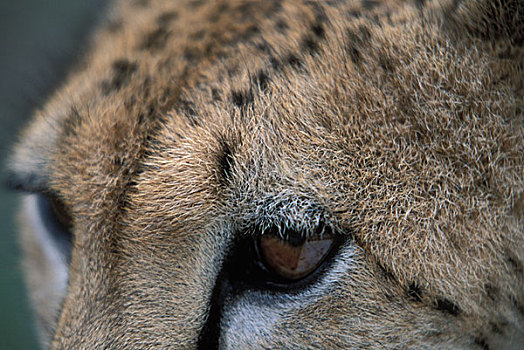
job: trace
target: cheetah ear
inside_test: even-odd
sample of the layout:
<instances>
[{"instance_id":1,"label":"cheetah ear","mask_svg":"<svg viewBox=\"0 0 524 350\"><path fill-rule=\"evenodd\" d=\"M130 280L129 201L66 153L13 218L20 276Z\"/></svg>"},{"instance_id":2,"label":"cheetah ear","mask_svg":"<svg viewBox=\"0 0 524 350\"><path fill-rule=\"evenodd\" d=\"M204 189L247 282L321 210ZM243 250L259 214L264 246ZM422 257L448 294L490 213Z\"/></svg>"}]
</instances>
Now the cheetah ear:
<instances>
[{"instance_id":1,"label":"cheetah ear","mask_svg":"<svg viewBox=\"0 0 524 350\"><path fill-rule=\"evenodd\" d=\"M34 118L30 125L24 131L22 140L15 147L10 157L7 161L7 165L5 183L8 187L13 189L31 192L45 192L48 188L48 181L51 169L50 165L53 154L57 148L56 144L58 136L59 125L59 121L50 117L46 117L39 111L35 113Z\"/></svg>"},{"instance_id":2,"label":"cheetah ear","mask_svg":"<svg viewBox=\"0 0 524 350\"><path fill-rule=\"evenodd\" d=\"M464 32L471 37L504 45L504 46L519 47L523 46L524 42L524 1L520 0L465 0L461 1L454 1L448 13L454 28L458 32Z\"/></svg>"}]
</instances>

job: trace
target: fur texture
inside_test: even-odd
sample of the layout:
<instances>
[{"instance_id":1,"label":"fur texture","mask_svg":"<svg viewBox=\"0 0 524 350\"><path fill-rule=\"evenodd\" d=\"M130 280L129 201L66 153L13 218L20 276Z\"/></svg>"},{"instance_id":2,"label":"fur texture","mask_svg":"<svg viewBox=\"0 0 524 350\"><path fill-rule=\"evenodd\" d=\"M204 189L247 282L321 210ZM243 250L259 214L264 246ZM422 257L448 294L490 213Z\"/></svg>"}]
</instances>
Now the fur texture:
<instances>
[{"instance_id":1,"label":"fur texture","mask_svg":"<svg viewBox=\"0 0 524 350\"><path fill-rule=\"evenodd\" d=\"M51 308L37 308L46 326L42 339L56 349L99 348L133 348L148 349L212 347L240 349L380 348L483 349L521 348L524 343L524 73L524 7L522 1L303 1L119 1L66 82L37 114L18 145L11 166L14 180L23 188L55 193L73 213L74 235L67 291L30 272L45 265L31 225L22 230L33 300L44 304L39 291L48 290ZM237 287L223 274L238 239L256 234L256 228L276 225L310 233L322 223L344 238L345 242L319 277L300 289L287 292Z\"/></svg>"}]
</instances>

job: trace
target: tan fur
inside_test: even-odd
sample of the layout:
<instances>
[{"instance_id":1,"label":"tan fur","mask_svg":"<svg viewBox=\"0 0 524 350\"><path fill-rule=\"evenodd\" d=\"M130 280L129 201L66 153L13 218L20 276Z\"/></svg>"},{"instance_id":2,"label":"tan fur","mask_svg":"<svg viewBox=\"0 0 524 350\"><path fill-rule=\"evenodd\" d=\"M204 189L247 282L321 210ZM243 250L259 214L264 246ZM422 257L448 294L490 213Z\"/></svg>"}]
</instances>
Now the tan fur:
<instances>
[{"instance_id":1,"label":"tan fur","mask_svg":"<svg viewBox=\"0 0 524 350\"><path fill-rule=\"evenodd\" d=\"M347 241L321 276L297 293L245 290L237 293L225 289L217 328L220 348L345 348L519 349L524 345L524 99L524 7L521 1L408 2L342 1L212 1L208 3L153 0L118 2L81 61L64 84L39 112L17 147L11 167L16 177L38 179L37 186L59 195L74 215L74 239L67 292L48 292L52 308L36 308L48 327L42 338L56 349L97 348L196 348L214 302L213 293L225 260L239 236L248 235L253 227L276 224L308 232L323 221ZM31 241L32 227L24 229L28 271L44 265ZM38 293L48 282L29 275L35 303L43 303Z\"/></svg>"}]
</instances>

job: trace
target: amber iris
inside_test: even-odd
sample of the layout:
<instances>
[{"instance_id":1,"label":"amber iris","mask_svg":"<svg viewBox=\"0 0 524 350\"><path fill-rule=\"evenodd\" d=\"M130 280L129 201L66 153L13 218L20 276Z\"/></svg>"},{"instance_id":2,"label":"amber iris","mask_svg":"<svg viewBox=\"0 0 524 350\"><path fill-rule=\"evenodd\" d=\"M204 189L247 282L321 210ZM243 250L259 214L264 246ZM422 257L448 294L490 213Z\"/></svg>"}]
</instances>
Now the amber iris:
<instances>
[{"instance_id":1,"label":"amber iris","mask_svg":"<svg viewBox=\"0 0 524 350\"><path fill-rule=\"evenodd\" d=\"M68 209L61 199L53 195L48 197L48 201L50 209L54 216L57 221L63 228L68 230L72 228L73 224L73 220L71 215Z\"/></svg>"},{"instance_id":2,"label":"amber iris","mask_svg":"<svg viewBox=\"0 0 524 350\"><path fill-rule=\"evenodd\" d=\"M307 276L316 270L325 260L334 245L334 240L332 235L326 235L314 237L297 236L291 236L285 239L277 235L269 234L260 236L258 248L262 259L266 266L283 278L294 281L299 280Z\"/></svg>"}]
</instances>

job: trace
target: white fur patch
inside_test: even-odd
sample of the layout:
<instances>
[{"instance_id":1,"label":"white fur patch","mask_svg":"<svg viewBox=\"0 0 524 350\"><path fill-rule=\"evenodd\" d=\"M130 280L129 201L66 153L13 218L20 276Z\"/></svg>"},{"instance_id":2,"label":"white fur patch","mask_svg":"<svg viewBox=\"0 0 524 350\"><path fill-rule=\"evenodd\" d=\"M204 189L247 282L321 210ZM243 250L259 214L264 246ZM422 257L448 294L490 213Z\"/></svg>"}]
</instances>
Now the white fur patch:
<instances>
[{"instance_id":1,"label":"white fur patch","mask_svg":"<svg viewBox=\"0 0 524 350\"><path fill-rule=\"evenodd\" d=\"M56 292L56 295L65 295L68 281L68 267L63 254L51 236L52 233L47 230L43 221L38 205L38 195L34 194L24 195L23 202L23 209L29 219L29 224L40 248L45 260L46 266L49 266L52 271L53 281L49 281L50 284L53 283L53 288Z\"/></svg>"},{"instance_id":2,"label":"white fur patch","mask_svg":"<svg viewBox=\"0 0 524 350\"><path fill-rule=\"evenodd\" d=\"M304 308L306 306L317 302L320 297L332 293L333 285L344 278L354 266L353 257L355 253L354 247L349 241L341 250L333 263L315 283L295 294L269 292L265 291L247 291L224 305L223 316L221 323L222 332L220 340L220 348L243 348L256 346L259 339L269 339L271 334L278 331L277 327L282 316Z\"/></svg>"}]
</instances>

